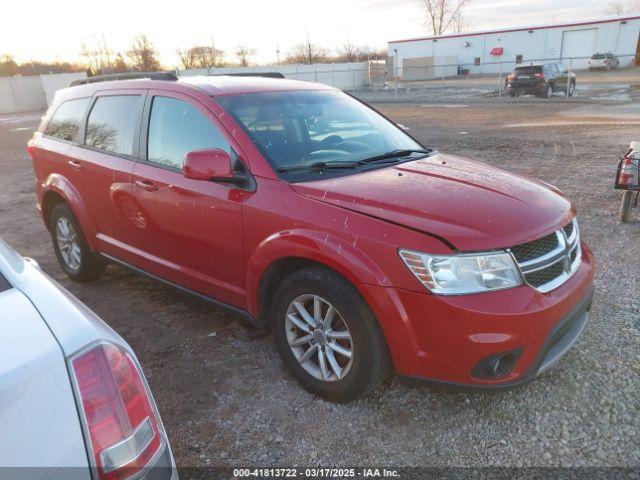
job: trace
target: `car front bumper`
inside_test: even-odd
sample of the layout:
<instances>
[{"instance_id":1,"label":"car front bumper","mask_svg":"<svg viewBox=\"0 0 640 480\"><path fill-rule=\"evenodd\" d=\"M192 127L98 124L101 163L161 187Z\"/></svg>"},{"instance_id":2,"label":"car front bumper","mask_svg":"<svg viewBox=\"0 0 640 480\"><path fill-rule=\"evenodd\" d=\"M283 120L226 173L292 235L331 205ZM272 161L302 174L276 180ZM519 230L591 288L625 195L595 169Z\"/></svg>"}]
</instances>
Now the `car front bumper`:
<instances>
[{"instance_id":1,"label":"car front bumper","mask_svg":"<svg viewBox=\"0 0 640 480\"><path fill-rule=\"evenodd\" d=\"M480 294L457 296L440 296L388 287L365 287L365 296L381 323L397 374L407 379L418 380L458 387L496 389L514 386L531 380L555 364L576 342L586 325L593 295L593 257L587 246L582 243L582 264L568 281L553 291L543 294L526 285L508 290ZM512 355L511 367L502 374L493 377L484 371L485 362L495 357L500 359L506 355Z\"/></svg>"}]
</instances>

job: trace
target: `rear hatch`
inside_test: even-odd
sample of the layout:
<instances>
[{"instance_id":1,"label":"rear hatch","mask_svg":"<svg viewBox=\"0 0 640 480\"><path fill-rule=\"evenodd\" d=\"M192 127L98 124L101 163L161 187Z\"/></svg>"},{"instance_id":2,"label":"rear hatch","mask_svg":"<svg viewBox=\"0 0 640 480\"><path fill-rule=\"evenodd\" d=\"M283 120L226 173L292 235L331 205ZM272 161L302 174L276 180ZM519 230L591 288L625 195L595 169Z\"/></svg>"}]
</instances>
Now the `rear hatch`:
<instances>
[{"instance_id":1,"label":"rear hatch","mask_svg":"<svg viewBox=\"0 0 640 480\"><path fill-rule=\"evenodd\" d=\"M543 70L542 66L528 66L526 67L520 67L516 68L510 76L510 83L515 86L532 86L534 85L543 78Z\"/></svg>"},{"instance_id":2,"label":"rear hatch","mask_svg":"<svg viewBox=\"0 0 640 480\"><path fill-rule=\"evenodd\" d=\"M0 308L4 312L0 319L0 462L8 478L49 478L90 479L90 472L81 428L64 356L58 343L36 309L24 294L1 280L0 285ZM10 468L16 468L14 476L9 472Z\"/></svg>"}]
</instances>

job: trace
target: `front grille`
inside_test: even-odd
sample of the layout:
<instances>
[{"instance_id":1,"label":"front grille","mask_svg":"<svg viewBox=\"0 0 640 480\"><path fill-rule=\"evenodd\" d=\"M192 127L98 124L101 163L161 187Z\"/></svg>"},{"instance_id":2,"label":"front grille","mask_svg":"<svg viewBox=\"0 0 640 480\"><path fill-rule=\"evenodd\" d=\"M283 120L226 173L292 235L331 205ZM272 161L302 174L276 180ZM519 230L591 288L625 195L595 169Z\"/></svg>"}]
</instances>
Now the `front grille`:
<instances>
[{"instance_id":1,"label":"front grille","mask_svg":"<svg viewBox=\"0 0 640 480\"><path fill-rule=\"evenodd\" d=\"M544 269L529 273L525 275L527 282L532 286L537 288L542 286L554 280L560 276L564 272L564 268L562 262L560 261L549 267Z\"/></svg>"},{"instance_id":2,"label":"front grille","mask_svg":"<svg viewBox=\"0 0 640 480\"><path fill-rule=\"evenodd\" d=\"M520 263L532 260L540 257L551 252L558 247L558 240L555 232L546 237L514 247L511 250L518 262Z\"/></svg>"},{"instance_id":3,"label":"front grille","mask_svg":"<svg viewBox=\"0 0 640 480\"><path fill-rule=\"evenodd\" d=\"M574 225L572 221L571 223L567 224L563 229L565 233L567 238L569 238L572 236L574 229Z\"/></svg>"},{"instance_id":4,"label":"front grille","mask_svg":"<svg viewBox=\"0 0 640 480\"><path fill-rule=\"evenodd\" d=\"M580 240L576 219L560 230L537 240L516 246L510 249L519 266L525 280L528 284L542 292L547 292L553 290L569 279L577 269L580 263Z\"/></svg>"}]
</instances>

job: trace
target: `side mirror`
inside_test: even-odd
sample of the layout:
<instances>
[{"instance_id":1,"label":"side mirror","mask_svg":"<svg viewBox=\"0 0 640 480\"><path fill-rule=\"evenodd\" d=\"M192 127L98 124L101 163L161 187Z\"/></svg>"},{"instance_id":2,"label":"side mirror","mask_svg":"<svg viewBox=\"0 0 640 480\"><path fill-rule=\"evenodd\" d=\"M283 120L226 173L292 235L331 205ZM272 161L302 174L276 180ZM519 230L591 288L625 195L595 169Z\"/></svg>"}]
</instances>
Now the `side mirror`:
<instances>
[{"instance_id":1,"label":"side mirror","mask_svg":"<svg viewBox=\"0 0 640 480\"><path fill-rule=\"evenodd\" d=\"M232 160L229 153L221 149L204 149L186 153L183 168L183 175L187 178L197 180L206 180L204 181L214 180L232 182L234 177L232 167Z\"/></svg>"}]
</instances>

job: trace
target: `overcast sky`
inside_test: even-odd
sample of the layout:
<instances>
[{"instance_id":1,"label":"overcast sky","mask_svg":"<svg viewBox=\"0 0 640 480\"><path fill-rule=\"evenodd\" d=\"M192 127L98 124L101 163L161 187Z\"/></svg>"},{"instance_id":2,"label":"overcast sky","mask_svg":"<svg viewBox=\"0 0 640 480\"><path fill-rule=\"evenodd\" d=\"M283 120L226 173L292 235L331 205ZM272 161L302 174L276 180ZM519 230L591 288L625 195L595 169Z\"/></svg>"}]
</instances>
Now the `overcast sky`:
<instances>
[{"instance_id":1,"label":"overcast sky","mask_svg":"<svg viewBox=\"0 0 640 480\"><path fill-rule=\"evenodd\" d=\"M23 62L31 59L54 60L77 60L83 41L91 43L93 35L104 35L111 50L125 52L132 36L138 33L147 33L167 66L173 67L177 62L176 49L201 44L210 44L213 37L216 47L226 50L229 61L234 61L232 53L235 46L241 44L257 49L252 61L262 63L275 62L278 45L283 57L291 47L305 38L307 30L313 42L334 50L345 41L374 48L385 48L388 40L427 35L419 0L182 0L176 1L114 0L90 1L84 0L3 0L0 32L0 53L11 53ZM466 10L474 30L492 28L533 25L607 17L606 0L474 0Z\"/></svg>"}]
</instances>

